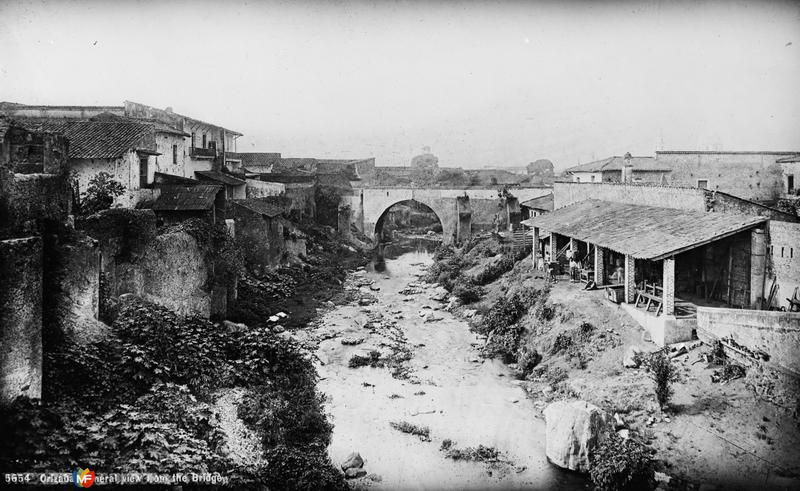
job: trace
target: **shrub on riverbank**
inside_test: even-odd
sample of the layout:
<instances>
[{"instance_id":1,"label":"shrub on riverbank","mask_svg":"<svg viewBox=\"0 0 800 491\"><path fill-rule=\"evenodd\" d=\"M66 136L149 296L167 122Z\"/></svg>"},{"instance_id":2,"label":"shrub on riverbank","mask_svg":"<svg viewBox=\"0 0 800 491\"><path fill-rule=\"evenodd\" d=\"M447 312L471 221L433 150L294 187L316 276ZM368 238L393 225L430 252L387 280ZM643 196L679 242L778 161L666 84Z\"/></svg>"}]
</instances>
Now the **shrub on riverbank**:
<instances>
[{"instance_id":1,"label":"shrub on riverbank","mask_svg":"<svg viewBox=\"0 0 800 491\"><path fill-rule=\"evenodd\" d=\"M485 294L485 290L481 287L470 282L469 280L462 276L456 283L455 287L453 288L452 293L464 304L470 304L479 301Z\"/></svg>"},{"instance_id":2,"label":"shrub on riverbank","mask_svg":"<svg viewBox=\"0 0 800 491\"><path fill-rule=\"evenodd\" d=\"M541 322L545 320L542 315L551 315L551 310L545 307L550 291L546 288L541 289L526 289L518 291L509 296L500 296L484 316L481 323L473 326L473 330L488 337L484 351L487 356L500 357L509 364L518 361L522 353L520 345L527 328L518 322L530 311L534 312L534 322ZM535 359L527 356L525 364L529 364Z\"/></svg>"},{"instance_id":3,"label":"shrub on riverbank","mask_svg":"<svg viewBox=\"0 0 800 491\"><path fill-rule=\"evenodd\" d=\"M486 285L495 281L507 272L514 268L515 264L529 255L530 251L525 249L521 249L510 253L507 252L502 255L501 259L488 265L480 272L475 276L474 281L476 285Z\"/></svg>"},{"instance_id":4,"label":"shrub on riverbank","mask_svg":"<svg viewBox=\"0 0 800 491\"><path fill-rule=\"evenodd\" d=\"M679 374L675 365L673 365L672 360L662 351L657 351L644 358L644 365L651 379L654 381L656 397L660 407L663 408L669 401L673 393L671 384L679 380Z\"/></svg>"},{"instance_id":5,"label":"shrub on riverbank","mask_svg":"<svg viewBox=\"0 0 800 491\"><path fill-rule=\"evenodd\" d=\"M630 439L624 439L612 432L598 448L591 459L590 476L596 490L603 491L633 491L653 489L655 484L654 479L653 464L648 449L641 444Z\"/></svg>"}]
</instances>

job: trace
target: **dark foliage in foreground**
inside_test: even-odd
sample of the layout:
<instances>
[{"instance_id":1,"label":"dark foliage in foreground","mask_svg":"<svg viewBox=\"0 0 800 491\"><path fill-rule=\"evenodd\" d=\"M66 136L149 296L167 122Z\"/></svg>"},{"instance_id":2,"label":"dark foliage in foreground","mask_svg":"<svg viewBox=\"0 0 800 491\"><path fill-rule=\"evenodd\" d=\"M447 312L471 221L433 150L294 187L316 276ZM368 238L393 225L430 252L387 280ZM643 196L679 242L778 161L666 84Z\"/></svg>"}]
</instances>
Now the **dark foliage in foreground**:
<instances>
[{"instance_id":1,"label":"dark foliage in foreground","mask_svg":"<svg viewBox=\"0 0 800 491\"><path fill-rule=\"evenodd\" d=\"M287 489L310 488L344 489L343 476L331 465L326 452L332 428L322 412L322 399L315 387L315 370L295 344L261 327L241 332L227 332L223 326L198 318L183 318L162 307L134 299L121 307L110 339L77 345L64 345L48 353L42 404L21 398L0 413L0 471L63 471L80 465L101 472L218 472L244 487L256 483ZM240 406L240 416L262 439L269 465L263 468L241 468L224 455L219 445L222 441L217 418L211 408L213 390L227 387L244 387L248 390L247 404Z\"/></svg>"}]
</instances>

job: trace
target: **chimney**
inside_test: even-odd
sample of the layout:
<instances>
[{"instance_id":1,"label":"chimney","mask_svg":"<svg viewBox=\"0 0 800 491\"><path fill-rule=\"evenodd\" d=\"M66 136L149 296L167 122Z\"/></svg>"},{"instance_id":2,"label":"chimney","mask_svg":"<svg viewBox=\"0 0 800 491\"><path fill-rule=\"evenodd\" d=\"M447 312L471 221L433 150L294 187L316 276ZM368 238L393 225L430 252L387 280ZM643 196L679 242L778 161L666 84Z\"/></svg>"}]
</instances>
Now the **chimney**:
<instances>
[{"instance_id":1,"label":"chimney","mask_svg":"<svg viewBox=\"0 0 800 491\"><path fill-rule=\"evenodd\" d=\"M626 152L623 158L624 162L622 167L621 176L621 180L623 183L632 182L633 167L631 162L632 158L630 152Z\"/></svg>"}]
</instances>

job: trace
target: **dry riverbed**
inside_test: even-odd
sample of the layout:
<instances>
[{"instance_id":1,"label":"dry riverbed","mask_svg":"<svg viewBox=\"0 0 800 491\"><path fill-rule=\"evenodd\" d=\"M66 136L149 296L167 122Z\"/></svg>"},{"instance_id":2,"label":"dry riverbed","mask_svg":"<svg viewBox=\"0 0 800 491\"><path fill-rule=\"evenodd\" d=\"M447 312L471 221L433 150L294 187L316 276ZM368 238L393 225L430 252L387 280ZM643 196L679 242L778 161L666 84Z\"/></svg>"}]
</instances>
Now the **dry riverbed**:
<instances>
[{"instance_id":1,"label":"dry riverbed","mask_svg":"<svg viewBox=\"0 0 800 491\"><path fill-rule=\"evenodd\" d=\"M349 277L345 286L347 303L331 307L319 318L309 336L315 340L321 391L327 395L327 409L335 426L329 452L335 464L343 462L351 452L359 452L364 459L366 475L351 482L357 486L396 489L484 489L488 488L579 489L586 483L583 478L550 466L544 454L544 422L538 417L532 403L505 364L478 356L483 341L470 331L466 322L447 312L442 293L417 279L431 259L428 254L410 253L386 262L384 271L358 271ZM391 423L406 423L430 429L428 436L408 434L395 428ZM368 365L352 368L349 364L354 355L362 357Z\"/></svg>"}]
</instances>

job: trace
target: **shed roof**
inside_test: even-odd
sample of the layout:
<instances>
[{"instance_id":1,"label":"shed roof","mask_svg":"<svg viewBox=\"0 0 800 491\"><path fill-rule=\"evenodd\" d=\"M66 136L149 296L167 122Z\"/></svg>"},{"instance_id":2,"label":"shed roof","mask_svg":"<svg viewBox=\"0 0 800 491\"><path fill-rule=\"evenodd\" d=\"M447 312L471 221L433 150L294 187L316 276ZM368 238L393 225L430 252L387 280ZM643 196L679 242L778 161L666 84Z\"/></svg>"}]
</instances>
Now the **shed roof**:
<instances>
[{"instance_id":1,"label":"shed roof","mask_svg":"<svg viewBox=\"0 0 800 491\"><path fill-rule=\"evenodd\" d=\"M160 187L161 193L154 203L152 209L156 211L189 211L208 210L212 208L217 194L224 187L216 185L174 186L169 185Z\"/></svg>"},{"instance_id":2,"label":"shed roof","mask_svg":"<svg viewBox=\"0 0 800 491\"><path fill-rule=\"evenodd\" d=\"M554 201L553 192L544 196L537 197L532 199L521 202L521 206L525 206L525 207L539 210L552 211L554 208Z\"/></svg>"},{"instance_id":3,"label":"shed roof","mask_svg":"<svg viewBox=\"0 0 800 491\"><path fill-rule=\"evenodd\" d=\"M569 173L574 172L587 172L620 171L625 164L625 158L622 156L613 156L608 158L568 168L564 171ZM632 156L630 159L630 164L635 171L671 171L671 166L657 161L654 157L642 156Z\"/></svg>"},{"instance_id":4,"label":"shed roof","mask_svg":"<svg viewBox=\"0 0 800 491\"><path fill-rule=\"evenodd\" d=\"M219 171L195 171L195 174L200 177L205 178L227 185L234 186L244 185L247 183L245 181Z\"/></svg>"},{"instance_id":5,"label":"shed roof","mask_svg":"<svg viewBox=\"0 0 800 491\"><path fill-rule=\"evenodd\" d=\"M767 221L767 217L736 214L692 211L592 200L586 200L556 210L551 213L533 217L523 222L526 226L536 227L584 241L641 259L658 260L720 239Z\"/></svg>"}]
</instances>

